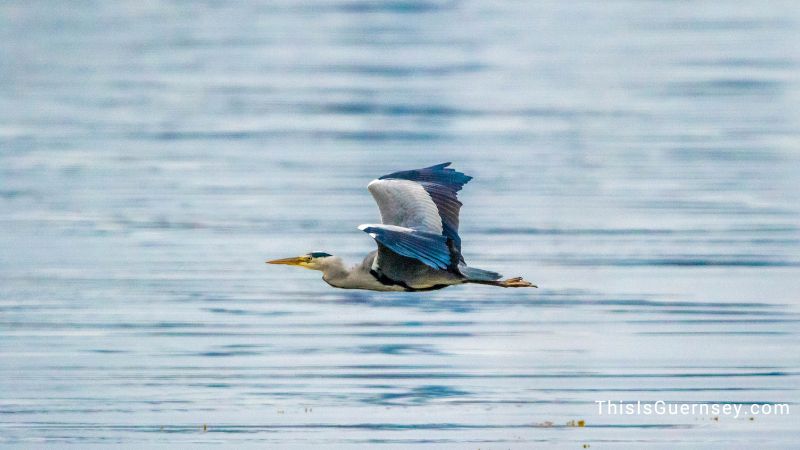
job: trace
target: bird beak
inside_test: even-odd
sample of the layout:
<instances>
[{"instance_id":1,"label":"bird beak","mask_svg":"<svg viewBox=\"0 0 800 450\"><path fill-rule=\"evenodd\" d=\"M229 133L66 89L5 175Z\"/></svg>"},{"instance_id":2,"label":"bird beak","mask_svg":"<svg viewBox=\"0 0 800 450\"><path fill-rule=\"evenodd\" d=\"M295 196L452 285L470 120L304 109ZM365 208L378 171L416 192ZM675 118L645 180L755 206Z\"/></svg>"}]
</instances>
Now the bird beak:
<instances>
[{"instance_id":1,"label":"bird beak","mask_svg":"<svg viewBox=\"0 0 800 450\"><path fill-rule=\"evenodd\" d=\"M272 264L289 265L298 266L303 265L306 261L306 259L302 257L292 257L267 261L265 262L268 264Z\"/></svg>"}]
</instances>

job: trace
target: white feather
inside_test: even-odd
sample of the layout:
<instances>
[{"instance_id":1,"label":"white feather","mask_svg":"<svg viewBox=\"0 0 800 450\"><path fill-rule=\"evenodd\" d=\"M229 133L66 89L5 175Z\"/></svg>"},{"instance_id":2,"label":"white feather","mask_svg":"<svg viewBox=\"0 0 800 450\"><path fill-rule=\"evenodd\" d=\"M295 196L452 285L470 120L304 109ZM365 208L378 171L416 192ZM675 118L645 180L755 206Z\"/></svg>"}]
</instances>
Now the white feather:
<instances>
[{"instance_id":1,"label":"white feather","mask_svg":"<svg viewBox=\"0 0 800 450\"><path fill-rule=\"evenodd\" d=\"M442 221L437 207L430 196L421 185L413 181L391 179L377 180L377 179L368 184L368 189L374 198L379 208L383 224L402 227L439 234L443 232Z\"/></svg>"}]
</instances>

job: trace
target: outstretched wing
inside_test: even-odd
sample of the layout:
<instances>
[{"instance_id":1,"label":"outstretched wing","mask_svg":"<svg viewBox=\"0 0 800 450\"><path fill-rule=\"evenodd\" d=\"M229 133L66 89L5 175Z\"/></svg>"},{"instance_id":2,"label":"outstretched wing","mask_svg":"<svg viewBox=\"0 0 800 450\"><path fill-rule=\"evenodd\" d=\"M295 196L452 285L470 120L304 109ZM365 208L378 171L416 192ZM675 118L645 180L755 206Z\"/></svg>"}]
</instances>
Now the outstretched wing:
<instances>
[{"instance_id":1,"label":"outstretched wing","mask_svg":"<svg viewBox=\"0 0 800 450\"><path fill-rule=\"evenodd\" d=\"M425 168L398 172L383 176L369 184L368 188L378 204L383 224L407 229L402 236L404 241L425 238L416 247L421 248L425 245L435 245L434 254L439 255L446 251L452 266L464 261L460 253L461 242L458 234L459 212L462 204L457 198L457 193L472 177L446 167L450 165L449 162ZM433 268L441 268L436 259L432 260L424 255L413 256L405 253L409 249L400 249L393 239L385 238L388 244L376 237L379 233L369 232L382 244L399 254L417 259ZM431 242L430 235L444 237Z\"/></svg>"},{"instance_id":2,"label":"outstretched wing","mask_svg":"<svg viewBox=\"0 0 800 450\"><path fill-rule=\"evenodd\" d=\"M447 246L445 237L441 234L431 233L393 225L373 224L364 224L359 226L361 230L371 235L375 240L395 253L404 256L415 259L435 269L446 270L451 264L451 254Z\"/></svg>"}]
</instances>

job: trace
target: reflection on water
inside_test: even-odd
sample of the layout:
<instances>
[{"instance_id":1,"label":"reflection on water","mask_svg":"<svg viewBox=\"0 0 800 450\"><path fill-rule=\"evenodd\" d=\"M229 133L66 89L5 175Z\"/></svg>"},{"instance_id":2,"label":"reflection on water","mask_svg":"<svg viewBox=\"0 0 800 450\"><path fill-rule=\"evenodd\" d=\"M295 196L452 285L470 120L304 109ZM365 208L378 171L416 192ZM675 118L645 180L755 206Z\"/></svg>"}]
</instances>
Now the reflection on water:
<instances>
[{"instance_id":1,"label":"reflection on water","mask_svg":"<svg viewBox=\"0 0 800 450\"><path fill-rule=\"evenodd\" d=\"M722 445L789 447L800 437L792 417L599 416L594 400L797 404L800 270L798 64L796 37L800 8L791 2L764 4L712 1L695 8L675 2L380 2L332 0L313 5L291 2L249 5L187 2L62 3L5 2L0 8L0 393L0 445L19 447L193 446L201 444L351 447L529 448L533 445L694 448ZM357 261L374 243L354 227L378 216L365 185L376 175L447 161L476 178L462 193L462 235L467 261L537 282L539 290L504 290L475 285L419 294L333 291L312 272L265 266L262 261L321 249Z\"/></svg>"}]
</instances>

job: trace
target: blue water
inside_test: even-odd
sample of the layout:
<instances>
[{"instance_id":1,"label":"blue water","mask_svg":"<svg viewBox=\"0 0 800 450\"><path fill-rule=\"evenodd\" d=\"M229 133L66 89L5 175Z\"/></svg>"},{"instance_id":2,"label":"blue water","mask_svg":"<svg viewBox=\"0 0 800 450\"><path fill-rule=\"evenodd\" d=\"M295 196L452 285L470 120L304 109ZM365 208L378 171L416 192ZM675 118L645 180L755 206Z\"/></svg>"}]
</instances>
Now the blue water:
<instances>
[{"instance_id":1,"label":"blue water","mask_svg":"<svg viewBox=\"0 0 800 450\"><path fill-rule=\"evenodd\" d=\"M229 448L540 448L791 448L800 438L797 417L800 399L800 89L800 6L795 2L550 1L536 2L453 1L197 2L11 2L0 4L0 446L12 448L170 448L224 445ZM355 227L379 216L365 185L378 175L447 161L475 178L463 192L461 231L467 262L534 281L538 291L465 286L417 295L333 290L311 271L264 265L263 260L322 250L356 262L375 244ZM693 402L790 403L793 415L746 417L599 415L594 400Z\"/></svg>"}]
</instances>

